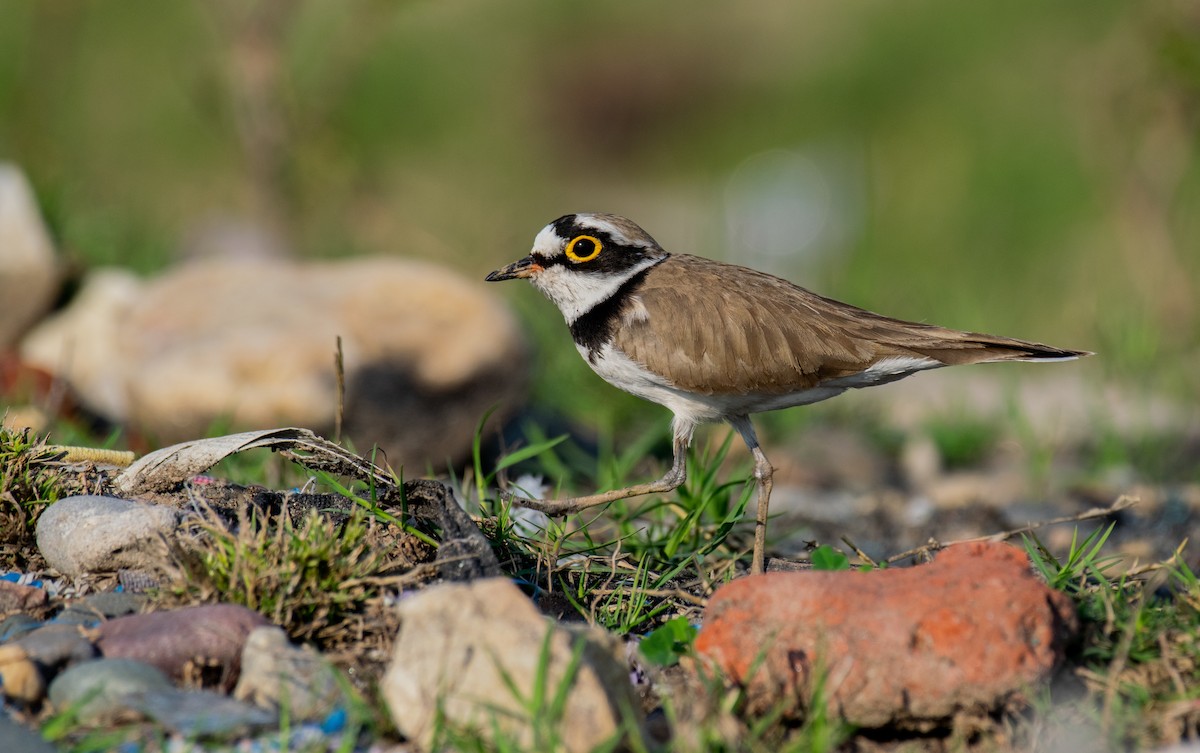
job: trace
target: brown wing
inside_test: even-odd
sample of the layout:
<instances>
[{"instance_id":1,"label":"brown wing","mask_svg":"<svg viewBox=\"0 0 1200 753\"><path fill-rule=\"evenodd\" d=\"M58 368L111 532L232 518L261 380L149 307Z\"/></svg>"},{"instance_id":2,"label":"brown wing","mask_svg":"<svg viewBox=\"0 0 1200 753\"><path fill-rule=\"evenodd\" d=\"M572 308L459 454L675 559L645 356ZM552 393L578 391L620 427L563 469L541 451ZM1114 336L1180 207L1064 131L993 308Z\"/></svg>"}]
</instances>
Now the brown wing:
<instances>
[{"instance_id":1,"label":"brown wing","mask_svg":"<svg viewBox=\"0 0 1200 753\"><path fill-rule=\"evenodd\" d=\"M636 294L646 317L632 316L617 331L613 345L654 373L667 374L681 388L705 394L738 393L783 393L812 388L828 381L857 374L881 359L894 356L928 357L947 365L995 360L1021 360L1074 357L1082 354L1018 340L975 334L893 319L820 296L781 279L761 272L688 255L675 255L650 270ZM648 336L647 321L669 336Z\"/></svg>"}]
</instances>

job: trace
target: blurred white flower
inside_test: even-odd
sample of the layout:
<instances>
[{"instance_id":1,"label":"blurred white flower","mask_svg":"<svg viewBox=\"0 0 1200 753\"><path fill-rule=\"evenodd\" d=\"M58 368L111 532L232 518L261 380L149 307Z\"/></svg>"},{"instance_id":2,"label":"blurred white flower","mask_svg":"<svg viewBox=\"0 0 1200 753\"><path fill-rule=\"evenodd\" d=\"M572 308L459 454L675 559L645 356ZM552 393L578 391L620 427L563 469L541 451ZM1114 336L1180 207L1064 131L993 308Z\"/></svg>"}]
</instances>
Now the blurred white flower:
<instances>
[{"instance_id":1,"label":"blurred white flower","mask_svg":"<svg viewBox=\"0 0 1200 753\"><path fill-rule=\"evenodd\" d=\"M515 496L526 499L543 499L549 490L544 478L540 475L525 473L519 476L511 486Z\"/></svg>"},{"instance_id":2,"label":"blurred white flower","mask_svg":"<svg viewBox=\"0 0 1200 753\"><path fill-rule=\"evenodd\" d=\"M520 536L526 538L534 537L545 531L549 523L549 518L546 514L539 511L514 505L509 512L514 532ZM516 497L526 499L539 499L544 498L549 489L542 476L531 474L521 474L510 487Z\"/></svg>"}]
</instances>

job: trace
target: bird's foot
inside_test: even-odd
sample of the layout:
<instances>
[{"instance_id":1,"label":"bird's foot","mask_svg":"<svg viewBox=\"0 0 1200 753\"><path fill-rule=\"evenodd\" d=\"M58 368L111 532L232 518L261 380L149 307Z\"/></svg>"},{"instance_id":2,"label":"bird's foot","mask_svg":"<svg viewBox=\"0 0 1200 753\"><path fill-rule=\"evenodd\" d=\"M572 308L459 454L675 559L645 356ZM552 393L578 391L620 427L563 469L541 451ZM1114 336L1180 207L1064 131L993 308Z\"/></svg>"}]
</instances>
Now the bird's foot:
<instances>
[{"instance_id":1,"label":"bird's foot","mask_svg":"<svg viewBox=\"0 0 1200 753\"><path fill-rule=\"evenodd\" d=\"M683 483L684 477L682 473L677 473L678 469L674 468L658 481L590 495L561 499L534 499L524 498L511 493L504 493L503 497L513 504L539 511L552 516L559 516L580 512L592 507L632 497L672 491Z\"/></svg>"}]
</instances>

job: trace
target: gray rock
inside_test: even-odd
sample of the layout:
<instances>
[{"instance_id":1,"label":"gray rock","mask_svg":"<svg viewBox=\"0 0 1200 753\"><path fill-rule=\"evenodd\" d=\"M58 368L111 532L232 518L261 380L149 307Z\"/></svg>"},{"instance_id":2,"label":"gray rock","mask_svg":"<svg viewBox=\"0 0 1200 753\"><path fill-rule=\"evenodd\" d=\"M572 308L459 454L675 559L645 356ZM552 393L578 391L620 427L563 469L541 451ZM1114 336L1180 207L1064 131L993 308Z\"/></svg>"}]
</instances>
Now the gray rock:
<instances>
[{"instance_id":1,"label":"gray rock","mask_svg":"<svg viewBox=\"0 0 1200 753\"><path fill-rule=\"evenodd\" d=\"M291 644L283 630L276 627L260 627L249 634L242 653L240 678L234 692L234 698L250 701L261 707L287 710L289 718L300 721L319 720L326 716L343 701L335 672L327 661L312 649Z\"/></svg>"},{"instance_id":2,"label":"gray rock","mask_svg":"<svg viewBox=\"0 0 1200 753\"><path fill-rule=\"evenodd\" d=\"M156 695L174 690L172 684L161 671L144 663L126 659L98 659L75 666L58 675L49 686L49 699L57 710L73 709L81 721L90 723L103 722L137 709L134 702L152 694Z\"/></svg>"},{"instance_id":3,"label":"gray rock","mask_svg":"<svg viewBox=\"0 0 1200 753\"><path fill-rule=\"evenodd\" d=\"M65 498L49 506L37 522L36 537L39 550L52 567L72 578L88 572L111 572L124 568L155 569L163 564L167 551L166 542L174 532L180 516L179 511L166 507L139 503L117 498L97 496L78 496Z\"/></svg>"},{"instance_id":4,"label":"gray rock","mask_svg":"<svg viewBox=\"0 0 1200 753\"><path fill-rule=\"evenodd\" d=\"M96 654L95 648L77 625L46 624L0 647L0 687L6 697L28 704L36 703L45 696L47 682L62 668L90 661Z\"/></svg>"},{"instance_id":5,"label":"gray rock","mask_svg":"<svg viewBox=\"0 0 1200 753\"><path fill-rule=\"evenodd\" d=\"M25 614L14 614L0 622L0 644L14 640L42 626L42 621Z\"/></svg>"},{"instance_id":6,"label":"gray rock","mask_svg":"<svg viewBox=\"0 0 1200 753\"><path fill-rule=\"evenodd\" d=\"M55 623L91 626L103 620L110 619L138 612L147 603L147 598L141 595L124 592L101 592L71 601L55 618Z\"/></svg>"},{"instance_id":7,"label":"gray rock","mask_svg":"<svg viewBox=\"0 0 1200 753\"><path fill-rule=\"evenodd\" d=\"M0 712L0 739L3 743L5 753L57 753L58 749L36 732L20 724L14 720L6 713Z\"/></svg>"},{"instance_id":8,"label":"gray rock","mask_svg":"<svg viewBox=\"0 0 1200 753\"><path fill-rule=\"evenodd\" d=\"M136 715L154 720L170 731L188 738L229 738L247 735L276 725L279 717L274 711L259 708L213 692L180 690L157 668L135 660L103 658L80 664L60 674L50 685L48 697L56 710L72 709L83 723L102 724Z\"/></svg>"},{"instance_id":9,"label":"gray rock","mask_svg":"<svg viewBox=\"0 0 1200 753\"><path fill-rule=\"evenodd\" d=\"M188 739L207 738L229 739L243 737L277 725L279 716L274 712L209 691L188 691L171 688L166 690L140 694L130 699L131 706L176 734Z\"/></svg>"},{"instance_id":10,"label":"gray rock","mask_svg":"<svg viewBox=\"0 0 1200 753\"><path fill-rule=\"evenodd\" d=\"M0 164L0 298L4 307L0 322L0 351L9 349L26 329L48 310L58 289L60 274L57 259L48 233L37 207L33 192L23 173L12 164Z\"/></svg>"},{"instance_id":11,"label":"gray rock","mask_svg":"<svg viewBox=\"0 0 1200 753\"><path fill-rule=\"evenodd\" d=\"M400 604L401 628L396 638L393 656L382 682L382 691L398 729L424 749L430 749L439 712L452 727L469 728L490 740L495 733L517 740L520 747L532 747L534 724L522 701L531 697L541 672L550 699L568 682L567 697L561 720L538 719L540 729L552 728L560 739L560 749L577 752L589 751L620 736L624 713L637 709L619 641L600 630L570 631L543 617L525 595L508 579L481 579L467 585L452 584L433 587ZM577 670L567 675L576 646L582 650ZM540 660L547 637L549 641L549 660Z\"/></svg>"},{"instance_id":12,"label":"gray rock","mask_svg":"<svg viewBox=\"0 0 1200 753\"><path fill-rule=\"evenodd\" d=\"M30 659L43 666L51 668L88 661L96 655L96 649L77 625L63 624L47 624L13 641L11 645L19 646Z\"/></svg>"}]
</instances>

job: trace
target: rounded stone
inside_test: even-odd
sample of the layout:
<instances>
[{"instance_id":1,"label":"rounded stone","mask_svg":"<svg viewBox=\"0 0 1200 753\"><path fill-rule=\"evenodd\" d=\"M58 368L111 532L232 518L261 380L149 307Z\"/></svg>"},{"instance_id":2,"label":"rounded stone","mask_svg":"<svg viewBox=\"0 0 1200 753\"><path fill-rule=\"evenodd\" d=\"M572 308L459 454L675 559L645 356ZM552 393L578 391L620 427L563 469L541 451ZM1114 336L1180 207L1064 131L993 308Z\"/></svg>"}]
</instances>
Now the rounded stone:
<instances>
[{"instance_id":1,"label":"rounded stone","mask_svg":"<svg viewBox=\"0 0 1200 753\"><path fill-rule=\"evenodd\" d=\"M94 635L99 652L106 657L135 659L153 665L174 678L182 678L192 670L200 670L200 681L204 684L217 684L231 690L239 678L241 657L247 637L257 628L270 625L266 618L244 606L229 604L208 604L173 610L123 616L103 622L95 629Z\"/></svg>"},{"instance_id":2,"label":"rounded stone","mask_svg":"<svg viewBox=\"0 0 1200 753\"><path fill-rule=\"evenodd\" d=\"M57 710L74 709L81 721L95 721L109 718L137 707L133 700L149 694L170 691L173 687L167 677L157 668L141 662L125 659L100 659L77 665L58 675L49 686L49 698Z\"/></svg>"},{"instance_id":3,"label":"rounded stone","mask_svg":"<svg viewBox=\"0 0 1200 753\"><path fill-rule=\"evenodd\" d=\"M577 753L611 743L620 736L624 713L636 708L622 646L612 636L599 630L573 631L548 621L514 583L505 578L482 578L467 584L444 584L429 588L400 604L401 626L394 643L392 658L381 683L381 691L399 731L425 749L431 749L440 723L477 729L486 738L496 735L517 740L526 749L534 746L534 725L520 699L533 697L537 681L564 694L561 719L546 721L557 728L562 750Z\"/></svg>"},{"instance_id":4,"label":"rounded stone","mask_svg":"<svg viewBox=\"0 0 1200 753\"><path fill-rule=\"evenodd\" d=\"M120 324L117 355L124 370L130 422L164 441L183 441L202 434L218 419L245 430L297 424L322 432L334 428L336 399L335 346L340 336L345 373L345 433L363 448L378 444L394 466L421 467L469 454L476 424L489 406L513 404L525 385L520 356L525 349L519 326L502 301L479 283L435 264L403 259L372 257L321 263L263 259L209 259L182 265L150 281Z\"/></svg>"},{"instance_id":5,"label":"rounded stone","mask_svg":"<svg viewBox=\"0 0 1200 753\"><path fill-rule=\"evenodd\" d=\"M331 664L312 648L293 645L282 629L272 626L255 628L247 637L241 659L241 674L234 693L234 698L251 701L263 708L286 709L293 720L310 721L323 719L343 701L336 674Z\"/></svg>"},{"instance_id":6,"label":"rounded stone","mask_svg":"<svg viewBox=\"0 0 1200 753\"><path fill-rule=\"evenodd\" d=\"M161 506L144 504L118 498L88 495L64 498L49 506L37 522L36 537L39 550L51 566L72 579L88 572L112 572L122 569L153 569L162 562L166 551L165 541L174 533L181 514L176 510Z\"/></svg>"},{"instance_id":7,"label":"rounded stone","mask_svg":"<svg viewBox=\"0 0 1200 753\"><path fill-rule=\"evenodd\" d=\"M49 309L59 286L60 276L59 264L48 232L37 206L33 190L22 171L12 164L0 163L0 301L4 301L4 315L0 317L0 351L10 348L24 331Z\"/></svg>"}]
</instances>

